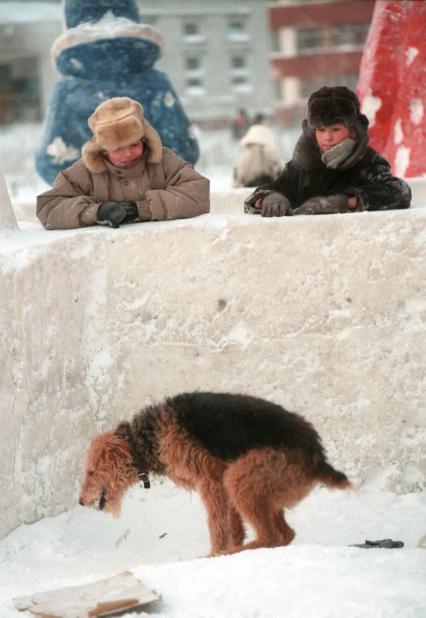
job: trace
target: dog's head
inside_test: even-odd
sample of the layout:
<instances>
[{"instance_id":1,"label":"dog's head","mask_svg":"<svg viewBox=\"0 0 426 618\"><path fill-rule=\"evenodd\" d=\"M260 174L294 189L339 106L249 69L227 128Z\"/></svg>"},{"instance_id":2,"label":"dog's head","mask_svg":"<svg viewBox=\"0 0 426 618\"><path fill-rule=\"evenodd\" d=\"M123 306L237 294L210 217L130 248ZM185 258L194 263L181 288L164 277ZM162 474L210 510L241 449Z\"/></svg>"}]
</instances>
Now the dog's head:
<instances>
[{"instance_id":1,"label":"dog's head","mask_svg":"<svg viewBox=\"0 0 426 618\"><path fill-rule=\"evenodd\" d=\"M86 460L84 477L81 490L79 502L82 506L97 506L100 510L104 510L118 516L120 512L121 500L127 489L139 480L138 473L133 463L133 459L128 442L123 437L112 431L108 431L97 436L91 441Z\"/></svg>"}]
</instances>

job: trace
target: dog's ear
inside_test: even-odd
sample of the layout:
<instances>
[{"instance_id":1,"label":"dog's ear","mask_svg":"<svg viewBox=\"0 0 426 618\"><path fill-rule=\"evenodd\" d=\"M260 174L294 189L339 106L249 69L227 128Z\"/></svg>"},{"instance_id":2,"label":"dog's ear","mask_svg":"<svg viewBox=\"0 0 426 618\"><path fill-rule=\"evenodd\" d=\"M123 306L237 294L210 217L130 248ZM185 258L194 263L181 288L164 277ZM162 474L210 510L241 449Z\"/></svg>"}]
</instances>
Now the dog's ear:
<instances>
[{"instance_id":1,"label":"dog's ear","mask_svg":"<svg viewBox=\"0 0 426 618\"><path fill-rule=\"evenodd\" d=\"M121 422L117 427L114 433L120 438L126 440L130 439L131 434L130 422Z\"/></svg>"}]
</instances>

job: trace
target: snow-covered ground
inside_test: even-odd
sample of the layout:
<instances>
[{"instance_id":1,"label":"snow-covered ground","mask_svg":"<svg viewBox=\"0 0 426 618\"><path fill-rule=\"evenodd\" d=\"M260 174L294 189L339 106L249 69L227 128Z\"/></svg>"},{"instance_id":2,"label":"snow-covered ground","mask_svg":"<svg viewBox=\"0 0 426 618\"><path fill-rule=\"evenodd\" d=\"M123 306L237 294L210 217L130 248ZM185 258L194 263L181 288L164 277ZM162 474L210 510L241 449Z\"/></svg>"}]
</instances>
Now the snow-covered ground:
<instances>
[{"instance_id":1,"label":"snow-covered ground","mask_svg":"<svg viewBox=\"0 0 426 618\"><path fill-rule=\"evenodd\" d=\"M14 609L12 598L49 589L86 583L129 569L148 587L158 591L163 598L140 613L128 612L124 616L147 615L172 618L342 618L424 618L426 613L426 497L424 493L397 495L384 491L384 478L378 478L353 491L334 493L320 487L287 516L298 535L290 547L246 552L233 556L210 559L200 558L209 552L209 543L204 512L197 494L189 494L167 483L154 483L150 490L135 488L125 500L122 516L118 519L77 505L69 512L28 525L21 526L0 542L0 618L28 615ZM34 152L41 130L39 125L24 125L4 129L0 151L1 162L13 202L34 202L35 195L47 187L34 171ZM213 191L231 187L232 169L238 157L238 147L226 130L210 134L200 133L203 154L196 168L211 178ZM349 545L385 538L404 541L403 549L359 549ZM284 160L288 159L296 134L277 135Z\"/></svg>"},{"instance_id":2,"label":"snow-covered ground","mask_svg":"<svg viewBox=\"0 0 426 618\"><path fill-rule=\"evenodd\" d=\"M117 519L98 511L78 506L62 515L18 528L0 543L0 618L13 618L23 614L14 609L11 598L50 589L87 583L130 569L146 586L159 592L162 598L139 614L128 612L124 616L151 615L172 618L302 618L342 618L409 618L426 616L426 496L421 493L398 495L383 492L377 480L356 490L343 492L318 488L287 517L297 532L296 540L289 547L250 551L227 557L204 558L210 549L204 511L197 494L190 494L167 483L154 483L151 489L134 488L125 500L121 517ZM384 538L402 540L405 545L402 549L359 549L349 545Z\"/></svg>"}]
</instances>

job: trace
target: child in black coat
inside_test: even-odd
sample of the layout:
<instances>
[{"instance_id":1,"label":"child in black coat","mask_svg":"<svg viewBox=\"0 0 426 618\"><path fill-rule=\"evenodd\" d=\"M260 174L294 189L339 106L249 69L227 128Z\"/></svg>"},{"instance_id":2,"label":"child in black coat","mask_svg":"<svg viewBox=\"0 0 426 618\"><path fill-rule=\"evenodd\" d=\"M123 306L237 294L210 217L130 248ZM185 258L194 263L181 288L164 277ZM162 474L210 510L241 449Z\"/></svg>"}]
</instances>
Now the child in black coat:
<instances>
[{"instance_id":1,"label":"child in black coat","mask_svg":"<svg viewBox=\"0 0 426 618\"><path fill-rule=\"evenodd\" d=\"M303 132L296 145L292 159L275 182L257 188L244 203L245 212L269 217L286 215L343 213L358 211L409 208L411 200L411 191L406 182L391 175L390 166L386 159L368 146L368 118L360 112L360 103L355 93L345 87L324 87L310 95L308 102L308 117L302 122Z\"/></svg>"}]
</instances>

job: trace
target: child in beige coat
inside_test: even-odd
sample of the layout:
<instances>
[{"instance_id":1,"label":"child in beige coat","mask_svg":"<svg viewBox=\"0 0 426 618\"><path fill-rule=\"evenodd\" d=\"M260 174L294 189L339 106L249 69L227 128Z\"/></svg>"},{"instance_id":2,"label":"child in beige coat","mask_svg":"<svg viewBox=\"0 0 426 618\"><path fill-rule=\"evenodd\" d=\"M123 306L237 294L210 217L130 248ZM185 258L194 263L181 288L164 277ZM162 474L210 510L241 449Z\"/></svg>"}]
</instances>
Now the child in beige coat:
<instances>
[{"instance_id":1,"label":"child in beige coat","mask_svg":"<svg viewBox=\"0 0 426 618\"><path fill-rule=\"evenodd\" d=\"M37 215L45 229L67 229L101 224L117 228L121 224L131 222L188 218L209 212L209 181L194 170L193 166L162 145L159 135L144 117L142 105L127 97L116 97L103 102L90 117L88 122L94 137L83 146L81 159L68 168L59 173L52 188L37 197Z\"/></svg>"}]
</instances>

